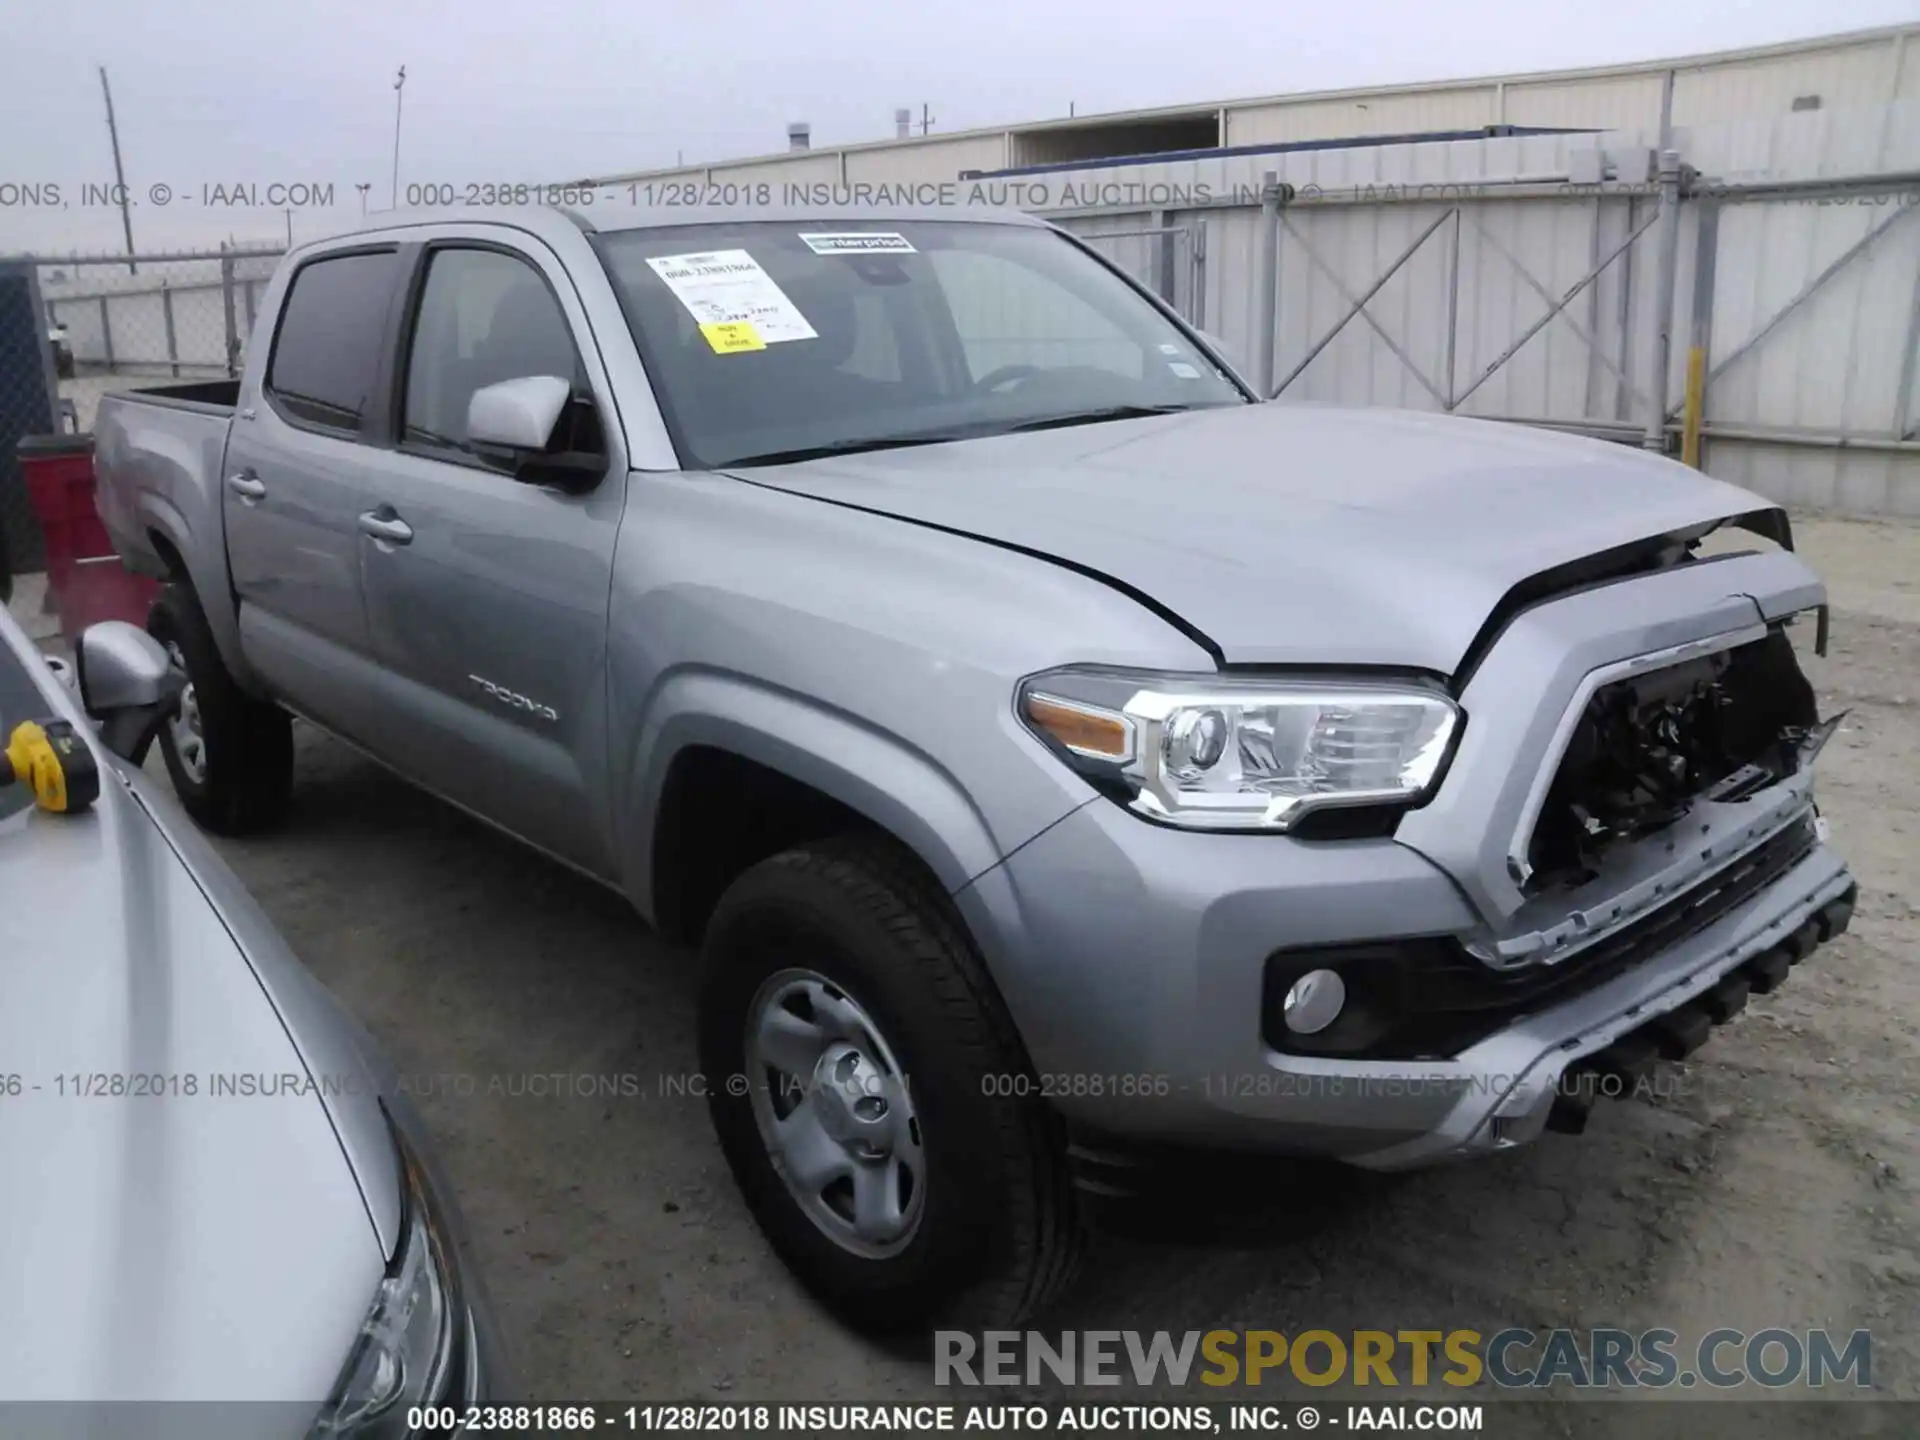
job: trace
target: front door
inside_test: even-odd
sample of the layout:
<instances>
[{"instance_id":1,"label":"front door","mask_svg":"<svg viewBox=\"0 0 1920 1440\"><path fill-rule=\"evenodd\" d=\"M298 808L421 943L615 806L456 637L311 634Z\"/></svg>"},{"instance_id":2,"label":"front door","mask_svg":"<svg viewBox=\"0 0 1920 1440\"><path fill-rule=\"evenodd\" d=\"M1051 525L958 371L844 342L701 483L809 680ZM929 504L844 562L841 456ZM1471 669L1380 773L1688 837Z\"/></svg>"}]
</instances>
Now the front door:
<instances>
[{"instance_id":1,"label":"front door","mask_svg":"<svg viewBox=\"0 0 1920 1440\"><path fill-rule=\"evenodd\" d=\"M572 284L553 256L460 240L428 247L401 351L397 446L379 453L369 468L361 556L370 628L386 671L387 703L371 748L411 778L567 861L604 876L612 874L606 798L605 654L612 561L624 499L625 466L609 416L607 383ZM465 436L469 400L483 386L534 375L558 375L574 387L563 448L606 455L606 475L580 494L514 479L511 465L478 453Z\"/></svg>"}]
</instances>

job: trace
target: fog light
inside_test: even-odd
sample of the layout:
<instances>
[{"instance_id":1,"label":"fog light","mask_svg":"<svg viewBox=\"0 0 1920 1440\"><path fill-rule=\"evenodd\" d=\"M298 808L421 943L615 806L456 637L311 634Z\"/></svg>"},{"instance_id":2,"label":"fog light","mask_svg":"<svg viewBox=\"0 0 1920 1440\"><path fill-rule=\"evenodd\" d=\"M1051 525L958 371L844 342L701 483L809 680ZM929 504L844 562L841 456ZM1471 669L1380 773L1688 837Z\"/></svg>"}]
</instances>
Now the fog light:
<instances>
[{"instance_id":1,"label":"fog light","mask_svg":"<svg viewBox=\"0 0 1920 1440\"><path fill-rule=\"evenodd\" d=\"M1310 1035L1324 1030L1338 1018L1346 999L1346 987L1340 975L1333 970L1317 969L1302 975L1286 992L1283 1003L1283 1018L1286 1028L1295 1034Z\"/></svg>"}]
</instances>

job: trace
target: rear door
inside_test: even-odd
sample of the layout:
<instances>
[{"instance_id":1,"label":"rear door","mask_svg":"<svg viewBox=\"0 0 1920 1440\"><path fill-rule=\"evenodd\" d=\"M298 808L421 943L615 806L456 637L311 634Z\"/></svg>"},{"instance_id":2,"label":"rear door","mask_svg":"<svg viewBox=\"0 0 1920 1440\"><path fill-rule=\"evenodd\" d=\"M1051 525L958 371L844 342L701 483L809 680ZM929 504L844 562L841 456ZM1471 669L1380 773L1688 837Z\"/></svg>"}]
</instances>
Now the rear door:
<instances>
[{"instance_id":1,"label":"rear door","mask_svg":"<svg viewBox=\"0 0 1920 1440\"><path fill-rule=\"evenodd\" d=\"M564 268L543 245L514 231L510 240L448 239L426 247L410 280L398 357L394 444L371 458L361 556L369 618L388 698L370 748L410 777L559 857L602 876L611 872L606 800L605 659L613 553L623 506L626 471L608 383L581 303ZM469 400L483 386L534 375L558 375L574 387L561 448L605 457L602 477L571 491L516 479L511 466L477 452L465 436Z\"/></svg>"},{"instance_id":2,"label":"rear door","mask_svg":"<svg viewBox=\"0 0 1920 1440\"><path fill-rule=\"evenodd\" d=\"M360 574L360 515L366 508L366 468L370 437L381 419L386 337L402 263L395 247L326 253L302 263L288 281L258 394L243 393L228 443L221 488L229 561L239 601L243 648L254 669L289 706L350 737L362 735L378 696Z\"/></svg>"}]
</instances>

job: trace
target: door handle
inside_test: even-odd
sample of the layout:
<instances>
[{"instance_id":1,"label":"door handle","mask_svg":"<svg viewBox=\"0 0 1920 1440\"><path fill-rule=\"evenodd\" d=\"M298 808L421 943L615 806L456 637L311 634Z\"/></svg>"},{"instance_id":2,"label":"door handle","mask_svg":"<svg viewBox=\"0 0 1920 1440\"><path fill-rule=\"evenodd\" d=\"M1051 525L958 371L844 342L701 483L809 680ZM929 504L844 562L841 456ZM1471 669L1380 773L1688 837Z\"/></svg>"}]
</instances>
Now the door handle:
<instances>
[{"instance_id":1,"label":"door handle","mask_svg":"<svg viewBox=\"0 0 1920 1440\"><path fill-rule=\"evenodd\" d=\"M384 514L378 510L361 513L358 520L360 530L376 540L395 545L407 545L413 537L413 530L406 522L390 511Z\"/></svg>"},{"instance_id":2,"label":"door handle","mask_svg":"<svg viewBox=\"0 0 1920 1440\"><path fill-rule=\"evenodd\" d=\"M229 477L227 483L230 490L248 502L256 502L266 496L266 487L251 470L244 470Z\"/></svg>"}]
</instances>

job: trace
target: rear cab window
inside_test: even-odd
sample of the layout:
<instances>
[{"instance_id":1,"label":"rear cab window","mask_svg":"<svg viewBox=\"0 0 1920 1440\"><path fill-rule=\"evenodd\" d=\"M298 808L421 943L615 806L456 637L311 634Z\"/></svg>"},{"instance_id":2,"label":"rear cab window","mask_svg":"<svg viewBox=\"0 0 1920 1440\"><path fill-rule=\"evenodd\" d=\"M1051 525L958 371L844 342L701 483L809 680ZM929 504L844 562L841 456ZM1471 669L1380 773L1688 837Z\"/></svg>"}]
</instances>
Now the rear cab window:
<instances>
[{"instance_id":1,"label":"rear cab window","mask_svg":"<svg viewBox=\"0 0 1920 1440\"><path fill-rule=\"evenodd\" d=\"M396 250L326 255L302 265L291 281L275 335L264 388L274 409L294 424L356 437L360 431L377 381L390 304L401 264Z\"/></svg>"}]
</instances>

